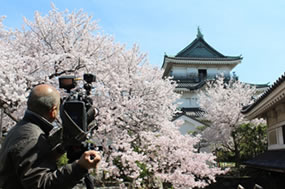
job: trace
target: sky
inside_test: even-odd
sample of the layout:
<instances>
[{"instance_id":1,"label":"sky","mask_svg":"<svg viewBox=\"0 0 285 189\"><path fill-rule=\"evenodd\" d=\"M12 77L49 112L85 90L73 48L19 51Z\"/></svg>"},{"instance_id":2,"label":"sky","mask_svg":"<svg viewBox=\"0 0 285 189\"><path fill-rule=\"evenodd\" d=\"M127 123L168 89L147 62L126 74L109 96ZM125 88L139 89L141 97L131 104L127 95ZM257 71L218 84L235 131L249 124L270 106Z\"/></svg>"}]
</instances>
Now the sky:
<instances>
[{"instance_id":1,"label":"sky","mask_svg":"<svg viewBox=\"0 0 285 189\"><path fill-rule=\"evenodd\" d=\"M70 11L77 11L81 9L99 22L99 25L105 34L112 35L115 41L125 45L129 49L136 43L140 48L141 52L147 53L150 64L160 68L162 65L164 55L174 56L181 50L192 42L196 37L198 25L199 26L205 41L222 54L228 56L237 56L242 55L243 59L241 64L237 65L233 70L241 81L249 83L260 84L273 84L285 71L285 0L279 0L204 0L104 0L24 0L0 0L0 15L5 16L4 25L10 28L20 28L23 23L23 17L33 20L35 11L39 11L42 15L46 15L51 8L51 2L61 11L68 9Z\"/></svg>"}]
</instances>

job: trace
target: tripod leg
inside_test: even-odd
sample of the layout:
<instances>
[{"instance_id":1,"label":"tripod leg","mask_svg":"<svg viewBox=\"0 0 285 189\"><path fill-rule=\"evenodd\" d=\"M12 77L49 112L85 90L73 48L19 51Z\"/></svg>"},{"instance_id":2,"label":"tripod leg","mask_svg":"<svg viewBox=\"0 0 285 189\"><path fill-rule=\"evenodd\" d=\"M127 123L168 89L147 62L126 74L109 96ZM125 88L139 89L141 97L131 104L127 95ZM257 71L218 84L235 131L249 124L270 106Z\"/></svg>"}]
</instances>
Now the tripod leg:
<instances>
[{"instance_id":1,"label":"tripod leg","mask_svg":"<svg viewBox=\"0 0 285 189\"><path fill-rule=\"evenodd\" d=\"M84 181L87 189L94 189L94 185L92 180L89 174L88 174L84 177Z\"/></svg>"}]
</instances>

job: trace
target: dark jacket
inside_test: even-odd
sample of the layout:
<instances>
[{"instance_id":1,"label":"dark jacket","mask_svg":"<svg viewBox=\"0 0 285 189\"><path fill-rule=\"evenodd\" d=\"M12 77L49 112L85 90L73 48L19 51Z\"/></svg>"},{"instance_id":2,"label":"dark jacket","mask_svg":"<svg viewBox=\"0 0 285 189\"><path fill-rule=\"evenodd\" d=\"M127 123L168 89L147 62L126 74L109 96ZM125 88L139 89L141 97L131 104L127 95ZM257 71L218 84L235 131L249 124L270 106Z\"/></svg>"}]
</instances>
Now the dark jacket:
<instances>
[{"instance_id":1,"label":"dark jacket","mask_svg":"<svg viewBox=\"0 0 285 189\"><path fill-rule=\"evenodd\" d=\"M0 152L0 188L7 189L32 189L36 188L47 189L60 189L71 188L77 184L80 180L80 179L86 175L88 171L76 163L68 164L57 170L56 159L54 154L52 151L52 147L49 138L49 133L53 128L51 123L32 112L27 111L24 117L15 127L10 130L3 143Z\"/></svg>"}]
</instances>

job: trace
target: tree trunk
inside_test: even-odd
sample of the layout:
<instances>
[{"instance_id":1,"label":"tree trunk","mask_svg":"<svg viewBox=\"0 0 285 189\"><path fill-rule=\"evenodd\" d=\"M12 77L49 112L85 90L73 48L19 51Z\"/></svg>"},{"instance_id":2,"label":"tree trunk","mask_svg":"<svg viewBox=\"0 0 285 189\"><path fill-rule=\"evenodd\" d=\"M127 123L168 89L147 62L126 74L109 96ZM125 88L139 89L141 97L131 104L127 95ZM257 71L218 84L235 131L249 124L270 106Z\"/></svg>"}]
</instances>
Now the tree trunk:
<instances>
[{"instance_id":1,"label":"tree trunk","mask_svg":"<svg viewBox=\"0 0 285 189\"><path fill-rule=\"evenodd\" d=\"M236 165L234 166L238 168L240 167L240 152L238 148L238 145L236 140L236 136L234 132L232 132L233 141L234 143L234 147L235 161Z\"/></svg>"},{"instance_id":2,"label":"tree trunk","mask_svg":"<svg viewBox=\"0 0 285 189\"><path fill-rule=\"evenodd\" d=\"M3 122L4 112L3 108L1 108L0 113L0 144L2 140L2 134Z\"/></svg>"},{"instance_id":3,"label":"tree trunk","mask_svg":"<svg viewBox=\"0 0 285 189\"><path fill-rule=\"evenodd\" d=\"M15 117L11 114L13 113L10 113L10 112L6 110L6 112L4 108L2 108L2 113L5 114L4 113L10 118L17 123L19 120ZM3 116L4 116L5 115L3 115Z\"/></svg>"}]
</instances>

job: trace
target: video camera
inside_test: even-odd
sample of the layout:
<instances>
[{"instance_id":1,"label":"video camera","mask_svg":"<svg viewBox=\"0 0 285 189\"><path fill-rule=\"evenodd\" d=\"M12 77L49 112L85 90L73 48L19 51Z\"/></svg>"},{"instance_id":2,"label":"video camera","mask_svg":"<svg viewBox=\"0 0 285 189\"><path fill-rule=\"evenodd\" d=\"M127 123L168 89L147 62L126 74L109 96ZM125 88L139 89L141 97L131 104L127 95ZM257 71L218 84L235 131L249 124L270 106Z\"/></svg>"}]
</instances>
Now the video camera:
<instances>
[{"instance_id":1,"label":"video camera","mask_svg":"<svg viewBox=\"0 0 285 189\"><path fill-rule=\"evenodd\" d=\"M62 142L60 145L67 153L67 157L70 163L80 158L80 157L85 151L92 150L103 150L88 141L88 136L91 136L94 130L98 128L95 120L95 116L99 113L98 109L93 108L93 100L89 97L92 91L92 83L96 81L95 75L91 74L83 74L83 86L76 88L78 79L74 76L63 76L59 77L59 88L65 89L69 96L63 98L61 102L60 115L62 122L62 132L57 132L61 134L60 138ZM86 187L88 189L94 188L94 185L88 173L84 179ZM57 138L56 133L53 137Z\"/></svg>"},{"instance_id":2,"label":"video camera","mask_svg":"<svg viewBox=\"0 0 285 189\"><path fill-rule=\"evenodd\" d=\"M65 76L59 77L59 88L65 89L69 96L63 98L61 103L60 114L62 122L63 134L63 139L64 145L67 151L68 158L72 161L78 158L85 151L93 148L93 146L90 146L90 143L84 142L88 140L88 135L94 131L97 127L95 120L95 116L99 113L98 109L92 107L93 101L89 96L92 91L92 83L96 81L95 75L91 74L83 74L83 86L76 88L78 79L74 76Z\"/></svg>"}]
</instances>

